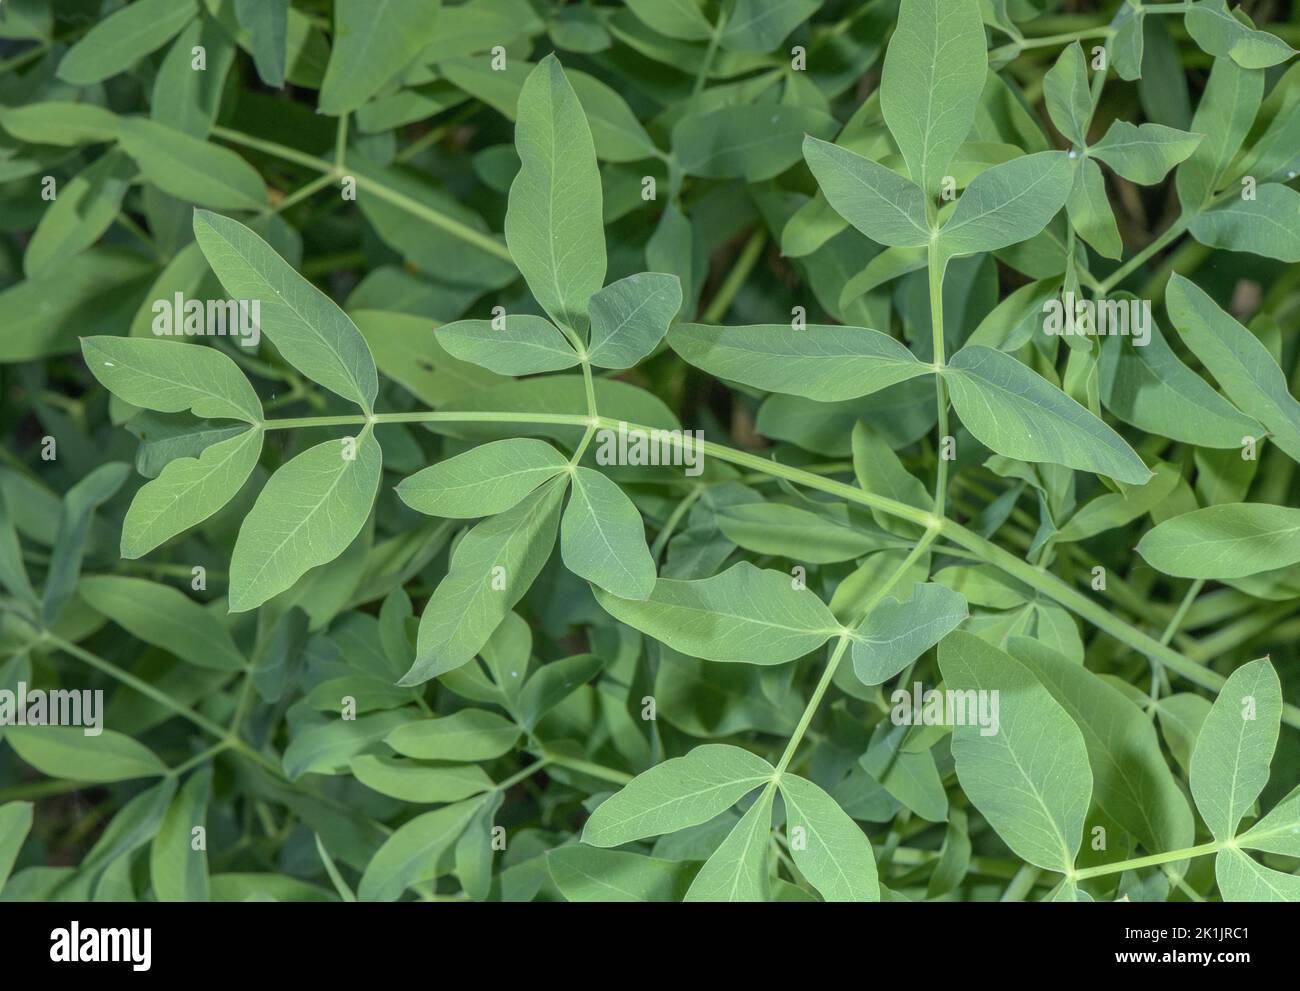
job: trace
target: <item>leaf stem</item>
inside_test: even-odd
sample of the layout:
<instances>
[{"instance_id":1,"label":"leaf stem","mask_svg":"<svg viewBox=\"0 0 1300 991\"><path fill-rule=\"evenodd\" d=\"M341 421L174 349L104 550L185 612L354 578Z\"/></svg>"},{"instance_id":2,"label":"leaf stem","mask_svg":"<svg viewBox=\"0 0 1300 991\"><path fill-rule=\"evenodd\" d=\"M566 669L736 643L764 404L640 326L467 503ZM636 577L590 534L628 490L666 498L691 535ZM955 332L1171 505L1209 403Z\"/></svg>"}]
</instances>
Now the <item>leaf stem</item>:
<instances>
[{"instance_id":1,"label":"leaf stem","mask_svg":"<svg viewBox=\"0 0 1300 991\"><path fill-rule=\"evenodd\" d=\"M1184 860L1217 852L1225 848L1227 844L1217 841L1181 849L1082 869L1071 872L1068 876L1071 880L1075 881Z\"/></svg>"},{"instance_id":2,"label":"leaf stem","mask_svg":"<svg viewBox=\"0 0 1300 991\"><path fill-rule=\"evenodd\" d=\"M762 250L767 240L767 231L760 226L749 238L738 255L732 268L710 302L701 319L706 323L718 323L724 317L761 255Z\"/></svg>"},{"instance_id":3,"label":"leaf stem","mask_svg":"<svg viewBox=\"0 0 1300 991\"><path fill-rule=\"evenodd\" d=\"M928 250L927 265L932 326L933 360L937 373L935 377L939 444L934 495L934 514L940 518L945 514L948 473L948 461L945 456L944 445L949 434L948 411L949 400L945 381L941 372L946 362L943 315L943 283L947 260L940 252L936 235L932 237Z\"/></svg>"}]
</instances>

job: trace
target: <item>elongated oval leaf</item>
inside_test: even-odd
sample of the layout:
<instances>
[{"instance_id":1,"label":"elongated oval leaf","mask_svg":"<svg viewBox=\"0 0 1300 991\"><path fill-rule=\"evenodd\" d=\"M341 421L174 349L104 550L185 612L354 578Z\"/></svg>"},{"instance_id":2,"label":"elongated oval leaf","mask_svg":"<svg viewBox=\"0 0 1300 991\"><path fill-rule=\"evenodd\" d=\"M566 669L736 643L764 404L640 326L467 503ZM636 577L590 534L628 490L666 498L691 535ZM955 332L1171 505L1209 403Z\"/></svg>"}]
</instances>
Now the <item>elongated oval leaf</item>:
<instances>
[{"instance_id":1,"label":"elongated oval leaf","mask_svg":"<svg viewBox=\"0 0 1300 991\"><path fill-rule=\"evenodd\" d=\"M1260 504L1232 503L1202 508L1164 521L1144 535L1136 548L1144 559L1159 571L1180 577L1214 579L1240 578L1300 562L1300 509Z\"/></svg>"},{"instance_id":2,"label":"elongated oval leaf","mask_svg":"<svg viewBox=\"0 0 1300 991\"><path fill-rule=\"evenodd\" d=\"M475 518L494 515L511 508L537 487L566 469L567 461L553 446L543 441L529 438L512 438L485 444L424 469L402 481L396 491L403 501L414 509L430 515L457 518Z\"/></svg>"}]
</instances>

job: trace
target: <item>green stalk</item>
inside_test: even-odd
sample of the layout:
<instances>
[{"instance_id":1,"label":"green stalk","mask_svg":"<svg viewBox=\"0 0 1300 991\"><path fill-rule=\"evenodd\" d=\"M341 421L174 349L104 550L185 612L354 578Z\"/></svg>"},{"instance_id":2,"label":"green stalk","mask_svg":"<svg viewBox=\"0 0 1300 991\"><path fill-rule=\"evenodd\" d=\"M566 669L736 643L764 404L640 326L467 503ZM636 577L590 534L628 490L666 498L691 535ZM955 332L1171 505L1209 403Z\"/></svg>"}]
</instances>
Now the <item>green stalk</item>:
<instances>
[{"instance_id":1,"label":"green stalk","mask_svg":"<svg viewBox=\"0 0 1300 991\"><path fill-rule=\"evenodd\" d=\"M1184 860L1217 852L1225 848L1226 844L1216 841L1200 845L1118 862L1106 865L1100 865L1075 871L1068 875L1071 880L1076 881L1132 870Z\"/></svg>"}]
</instances>

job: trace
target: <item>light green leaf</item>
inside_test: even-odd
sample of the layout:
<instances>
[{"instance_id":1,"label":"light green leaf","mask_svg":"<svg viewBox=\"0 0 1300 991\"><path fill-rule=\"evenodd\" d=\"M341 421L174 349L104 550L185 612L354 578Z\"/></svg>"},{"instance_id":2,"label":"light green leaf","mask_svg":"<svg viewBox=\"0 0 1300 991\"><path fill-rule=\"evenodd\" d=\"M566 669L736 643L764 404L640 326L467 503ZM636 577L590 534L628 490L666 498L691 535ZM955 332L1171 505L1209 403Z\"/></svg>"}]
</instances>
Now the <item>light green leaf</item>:
<instances>
[{"instance_id":1,"label":"light green leaf","mask_svg":"<svg viewBox=\"0 0 1300 991\"><path fill-rule=\"evenodd\" d=\"M0 110L0 124L9 134L25 143L71 146L116 141L119 133L119 117L106 108L94 104L50 101L34 103Z\"/></svg>"},{"instance_id":2,"label":"light green leaf","mask_svg":"<svg viewBox=\"0 0 1300 991\"><path fill-rule=\"evenodd\" d=\"M939 664L948 691L962 692L968 713L975 700L972 692L998 692L998 726L991 735L971 719L954 727L952 743L958 778L966 794L1007 844L1020 858L1045 869L1064 873L1072 870L1081 842L1084 819L1091 800L1093 781L1083 736L1068 714L1024 665L973 634L956 631L940 643Z\"/></svg>"},{"instance_id":3,"label":"light green leaf","mask_svg":"<svg viewBox=\"0 0 1300 991\"><path fill-rule=\"evenodd\" d=\"M95 336L82 338L82 352L88 368L108 390L134 406L170 413L191 410L199 418L236 419L252 424L261 423L263 413L260 400L245 376L233 360L215 347L156 339Z\"/></svg>"},{"instance_id":4,"label":"light green leaf","mask_svg":"<svg viewBox=\"0 0 1300 991\"><path fill-rule=\"evenodd\" d=\"M791 843L791 856L800 872L822 895L826 901L880 901L880 893L876 865L870 843L862 830L825 791L807 779L786 772L780 779L779 787L786 806L788 835L794 837L794 830L802 830L803 843Z\"/></svg>"},{"instance_id":5,"label":"light green leaf","mask_svg":"<svg viewBox=\"0 0 1300 991\"><path fill-rule=\"evenodd\" d=\"M326 441L299 454L276 471L265 486L240 529L231 558L229 604L230 612L243 612L256 607L293 585L307 570L334 560L350 545L370 514L379 486L382 464L381 448L369 424L358 436Z\"/></svg>"},{"instance_id":6,"label":"light green leaf","mask_svg":"<svg viewBox=\"0 0 1300 991\"><path fill-rule=\"evenodd\" d=\"M120 552L125 559L139 558L175 535L206 519L229 502L243 486L257 465L263 445L263 432L259 429L250 429L236 436L205 447L198 458L180 457L168 462L157 477L144 485L136 494L123 522Z\"/></svg>"},{"instance_id":7,"label":"light green leaf","mask_svg":"<svg viewBox=\"0 0 1300 991\"><path fill-rule=\"evenodd\" d=\"M798 658L821 645L839 628L829 610L810 590L793 586L789 574L759 569L744 560L718 575L698 581L658 579L648 600L628 601L597 589L595 598L612 616L680 652L707 660L762 664L780 664Z\"/></svg>"},{"instance_id":8,"label":"light green leaf","mask_svg":"<svg viewBox=\"0 0 1300 991\"><path fill-rule=\"evenodd\" d=\"M546 319L534 315L516 314L503 317L504 327L497 329L495 320L462 320L439 328L436 333L438 343L455 358L475 364L502 375L521 375L569 368L579 363L579 357L558 329Z\"/></svg>"},{"instance_id":9,"label":"light green leaf","mask_svg":"<svg viewBox=\"0 0 1300 991\"><path fill-rule=\"evenodd\" d=\"M375 854L365 870L357 890L359 901L396 901L408 886L433 879L441 873L440 863L482 805L484 798L475 798L422 814L410 820L393 833Z\"/></svg>"},{"instance_id":10,"label":"light green leaf","mask_svg":"<svg viewBox=\"0 0 1300 991\"><path fill-rule=\"evenodd\" d=\"M1040 233L1065 204L1073 186L1073 170L1065 152L1039 152L986 169L974 178L959 198L955 209L939 235L940 250L949 257L997 250L1029 239Z\"/></svg>"},{"instance_id":11,"label":"light green leaf","mask_svg":"<svg viewBox=\"0 0 1300 991\"><path fill-rule=\"evenodd\" d=\"M218 115L227 77L237 52L237 42L227 33L223 24L215 18L201 17L193 22L172 42L154 80L150 106L150 119L201 140L207 138ZM206 58L206 69L195 70L196 47L202 48ZM268 7L283 0L271 0Z\"/></svg>"},{"instance_id":12,"label":"light green leaf","mask_svg":"<svg viewBox=\"0 0 1300 991\"><path fill-rule=\"evenodd\" d=\"M1083 667L1030 638L1013 636L1009 642L1012 655L1033 673L1081 730L1091 766L1096 804L1142 843L1148 852L1159 853L1192 845L1195 829L1190 807L1163 757L1153 724L1141 709L1118 690Z\"/></svg>"},{"instance_id":13,"label":"light green leaf","mask_svg":"<svg viewBox=\"0 0 1300 991\"><path fill-rule=\"evenodd\" d=\"M1251 809L1268 781L1269 769L1278 740L1283 703L1280 682L1269 658L1261 658L1241 666L1229 676L1202 725L1191 760L1189 783L1197 807L1214 837L1221 842L1232 840L1244 815Z\"/></svg>"},{"instance_id":14,"label":"light green leaf","mask_svg":"<svg viewBox=\"0 0 1300 991\"><path fill-rule=\"evenodd\" d=\"M379 385L374 360L359 330L336 304L302 277L259 236L239 222L205 211L195 212L194 233L215 274L234 299L260 300L261 328L287 361L308 377L370 413Z\"/></svg>"},{"instance_id":15,"label":"light green leaf","mask_svg":"<svg viewBox=\"0 0 1300 991\"><path fill-rule=\"evenodd\" d=\"M185 26L197 13L196 0L138 0L120 8L97 23L68 50L59 64L58 77L66 82L79 87L100 82L129 68L142 58L160 47Z\"/></svg>"},{"instance_id":16,"label":"light green leaf","mask_svg":"<svg viewBox=\"0 0 1300 991\"><path fill-rule=\"evenodd\" d=\"M178 199L214 209L231 210L258 210L266 205L266 188L259 173L235 152L146 118L123 118L120 123L121 146L136 162L145 180Z\"/></svg>"},{"instance_id":17,"label":"light green leaf","mask_svg":"<svg viewBox=\"0 0 1300 991\"><path fill-rule=\"evenodd\" d=\"M1181 332L1186 343L1219 383L1227 395L1242 411L1258 420L1268 431L1271 440L1294 460L1300 461L1300 403L1290 394L1285 376L1268 350L1257 337L1220 308L1206 292L1176 273L1171 276L1167 291L1167 304L1172 321Z\"/></svg>"},{"instance_id":18,"label":"light green leaf","mask_svg":"<svg viewBox=\"0 0 1300 991\"><path fill-rule=\"evenodd\" d=\"M767 787L704 864L689 888L685 901L758 902L767 900L770 888L768 861L774 788Z\"/></svg>"},{"instance_id":19,"label":"light green leaf","mask_svg":"<svg viewBox=\"0 0 1300 991\"><path fill-rule=\"evenodd\" d=\"M546 861L552 879L562 895L570 902L677 902L685 895L692 872L691 863L684 861L664 860L624 851L608 850L576 844L570 844L547 852ZM664 0L651 0L657 4Z\"/></svg>"},{"instance_id":20,"label":"light green leaf","mask_svg":"<svg viewBox=\"0 0 1300 991\"><path fill-rule=\"evenodd\" d=\"M1257 30L1229 11L1226 0L1194 0L1187 9L1185 16L1186 31L1206 53L1218 57L1231 57L1238 65L1248 69L1263 69L1285 62L1295 54L1294 50L1279 37L1266 31Z\"/></svg>"},{"instance_id":21,"label":"light green leaf","mask_svg":"<svg viewBox=\"0 0 1300 991\"><path fill-rule=\"evenodd\" d=\"M426 468L403 480L395 489L400 498L413 509L434 516L469 519L495 515L512 508L537 487L565 470L568 460L548 442L530 438L510 438L482 445Z\"/></svg>"},{"instance_id":22,"label":"light green leaf","mask_svg":"<svg viewBox=\"0 0 1300 991\"><path fill-rule=\"evenodd\" d=\"M1091 160L1083 159L1077 162L1078 171L1065 206L1070 223L1078 235L1103 256L1115 259L1122 258L1123 245L1106 190L1104 177L1099 166Z\"/></svg>"},{"instance_id":23,"label":"light green leaf","mask_svg":"<svg viewBox=\"0 0 1300 991\"><path fill-rule=\"evenodd\" d=\"M1046 107L1052 122L1060 133L1079 149L1087 145L1087 129L1093 113L1093 108L1088 79L1086 59L1080 42L1076 41L1063 49L1056 62L1043 78L1043 89Z\"/></svg>"},{"instance_id":24,"label":"light green leaf","mask_svg":"<svg viewBox=\"0 0 1300 991\"><path fill-rule=\"evenodd\" d=\"M530 73L519 96L516 145L522 165L511 186L504 230L510 252L538 302L556 322L580 333L587 329L587 301L603 284L606 268L601 186L590 129L577 96L554 55L549 55Z\"/></svg>"},{"instance_id":25,"label":"light green leaf","mask_svg":"<svg viewBox=\"0 0 1300 991\"><path fill-rule=\"evenodd\" d=\"M351 759L350 767L357 780L377 792L407 802L422 804L459 801L492 789L494 783L478 765L431 767L413 761L370 755L361 755ZM507 750L518 737L518 730L512 727L506 746ZM414 723L398 728L390 736L424 724ZM416 746L431 742L427 739L412 743ZM471 713L479 710L463 710Z\"/></svg>"},{"instance_id":26,"label":"light green leaf","mask_svg":"<svg viewBox=\"0 0 1300 991\"><path fill-rule=\"evenodd\" d=\"M880 104L886 122L901 151L912 179L930 197L937 194L953 156L972 130L987 72L986 40L977 0L902 0L898 21L884 60Z\"/></svg>"},{"instance_id":27,"label":"light green leaf","mask_svg":"<svg viewBox=\"0 0 1300 991\"><path fill-rule=\"evenodd\" d=\"M682 305L681 281L674 275L647 272L631 275L599 290L590 300L591 339L588 357L593 364L603 368L620 369L631 368L652 352L663 338Z\"/></svg>"},{"instance_id":28,"label":"light green leaf","mask_svg":"<svg viewBox=\"0 0 1300 991\"><path fill-rule=\"evenodd\" d=\"M600 472L579 466L572 473L571 496L561 522L560 549L565 566L576 575L622 599L647 599L656 586L656 568L646 543L641 515L632 502L617 485Z\"/></svg>"},{"instance_id":29,"label":"light green leaf","mask_svg":"<svg viewBox=\"0 0 1300 991\"><path fill-rule=\"evenodd\" d=\"M772 780L774 769L767 761L739 747L719 744L705 744L695 748L683 757L671 758L643 772L595 809L584 826L582 842L599 847L614 847L643 838L670 833L706 822L729 808L751 791Z\"/></svg>"},{"instance_id":30,"label":"light green leaf","mask_svg":"<svg viewBox=\"0 0 1300 991\"><path fill-rule=\"evenodd\" d=\"M413 722L396 728L385 739L385 743L404 756L425 760L460 761L478 761L489 760L509 751L519 737L519 727L493 712L479 709L463 709L451 715Z\"/></svg>"},{"instance_id":31,"label":"light green leaf","mask_svg":"<svg viewBox=\"0 0 1300 991\"><path fill-rule=\"evenodd\" d=\"M336 0L333 44L324 79L320 87L319 108L321 113L336 116L359 108L405 68L435 38L440 6L439 0Z\"/></svg>"},{"instance_id":32,"label":"light green leaf","mask_svg":"<svg viewBox=\"0 0 1300 991\"><path fill-rule=\"evenodd\" d=\"M1270 812L1237 838L1237 845L1251 849L1293 857L1300 856L1300 787L1297 787L1274 807Z\"/></svg>"},{"instance_id":33,"label":"light green leaf","mask_svg":"<svg viewBox=\"0 0 1300 991\"><path fill-rule=\"evenodd\" d=\"M1184 211L1198 211L1219 187L1228 167L1249 132L1259 108L1263 93L1264 76L1262 70L1243 69L1230 59L1220 58L1215 60L1190 129L1205 136L1194 152L1178 169L1175 184Z\"/></svg>"},{"instance_id":34,"label":"light green leaf","mask_svg":"<svg viewBox=\"0 0 1300 991\"><path fill-rule=\"evenodd\" d=\"M150 876L155 895L162 902L200 902L209 900L208 860L205 844L198 849L193 848L193 830L197 827L205 828L212 777L212 767L208 766L194 772L172 801L151 844L150 859Z\"/></svg>"},{"instance_id":35,"label":"light green leaf","mask_svg":"<svg viewBox=\"0 0 1300 991\"><path fill-rule=\"evenodd\" d=\"M667 37L690 41L704 40L712 33L713 27L701 12L698 0L626 0L626 6L642 21L648 26Z\"/></svg>"},{"instance_id":36,"label":"light green leaf","mask_svg":"<svg viewBox=\"0 0 1300 991\"><path fill-rule=\"evenodd\" d=\"M1089 156L1103 161L1123 177L1142 185L1152 185L1161 182L1172 168L1190 157L1200 144L1204 136L1153 123L1146 123L1136 126L1126 121L1115 120L1102 139L1088 149Z\"/></svg>"},{"instance_id":37,"label":"light green leaf","mask_svg":"<svg viewBox=\"0 0 1300 991\"><path fill-rule=\"evenodd\" d=\"M855 673L865 685L880 685L901 671L953 630L968 617L967 603L962 595L942 585L927 582L916 584L906 602L888 596L870 612L852 635L851 651Z\"/></svg>"},{"instance_id":38,"label":"light green leaf","mask_svg":"<svg viewBox=\"0 0 1300 991\"><path fill-rule=\"evenodd\" d=\"M430 598L420 621L416 660L399 684L416 685L466 664L478 653L501 621L527 591L549 557L553 545L566 478L557 478L541 486L512 508L478 524L464 536L452 554L449 571Z\"/></svg>"},{"instance_id":39,"label":"light green leaf","mask_svg":"<svg viewBox=\"0 0 1300 991\"><path fill-rule=\"evenodd\" d=\"M63 500L53 549L48 566L42 600L42 618L46 625L54 623L63 608L73 596L90 533L95 510L111 499L121 487L129 472L129 466L120 462L108 462L89 472L69 489Z\"/></svg>"},{"instance_id":40,"label":"light green leaf","mask_svg":"<svg viewBox=\"0 0 1300 991\"><path fill-rule=\"evenodd\" d=\"M668 343L683 359L717 377L761 389L826 402L856 398L930 372L934 369L917 359L905 346L886 334L866 328L811 324L799 331L785 324L723 327L679 323L669 330Z\"/></svg>"},{"instance_id":41,"label":"light green leaf","mask_svg":"<svg viewBox=\"0 0 1300 991\"><path fill-rule=\"evenodd\" d=\"M163 775L168 769L151 750L127 735L106 729L86 735L87 726L27 726L9 725L4 737L22 760L49 777L80 781L105 783Z\"/></svg>"},{"instance_id":42,"label":"light green leaf","mask_svg":"<svg viewBox=\"0 0 1300 991\"><path fill-rule=\"evenodd\" d=\"M1167 519L1145 534L1136 549L1150 565L1163 573L1183 577L1221 580L1245 577L1300 562L1300 509L1256 503L1229 503L1202 508Z\"/></svg>"},{"instance_id":43,"label":"light green leaf","mask_svg":"<svg viewBox=\"0 0 1300 991\"><path fill-rule=\"evenodd\" d=\"M1135 339L1111 334L1102 339L1099 363L1099 397L1103 407L1123 421L1148 432L1202 447L1222 449L1241 447L1243 437L1259 437L1265 432L1258 422L1243 414L1180 360L1167 343L1161 329L1152 321L1149 328L1150 336L1145 346L1138 346Z\"/></svg>"},{"instance_id":44,"label":"light green leaf","mask_svg":"<svg viewBox=\"0 0 1300 991\"><path fill-rule=\"evenodd\" d=\"M227 629L214 614L173 587L142 579L117 575L83 576L78 586L79 595L89 605L139 639L164 649L189 663L218 670L237 671L244 669L247 664Z\"/></svg>"},{"instance_id":45,"label":"light green leaf","mask_svg":"<svg viewBox=\"0 0 1300 991\"><path fill-rule=\"evenodd\" d=\"M726 537L742 548L766 555L777 555L812 564L823 564L851 560L878 549L890 542L886 536L857 524L844 513L835 516L781 503L752 502L725 506L717 511L715 519L718 527Z\"/></svg>"},{"instance_id":46,"label":"light green leaf","mask_svg":"<svg viewBox=\"0 0 1300 991\"><path fill-rule=\"evenodd\" d=\"M1136 486L1146 483L1152 474L1128 444L1101 420L1008 354L979 346L969 346L954 354L944 372L954 406L964 425L981 443L1002 455L1024 461L1054 463L1107 476Z\"/></svg>"},{"instance_id":47,"label":"light green leaf","mask_svg":"<svg viewBox=\"0 0 1300 991\"><path fill-rule=\"evenodd\" d=\"M1251 199L1233 197L1226 202L1196 216L1189 230L1197 240L1210 247L1247 252L1291 263L1300 262L1300 193L1289 187L1278 183L1266 183L1257 188L1255 197Z\"/></svg>"},{"instance_id":48,"label":"light green leaf","mask_svg":"<svg viewBox=\"0 0 1300 991\"><path fill-rule=\"evenodd\" d=\"M20 802L16 801L0 805L0 894L2 894L13 866L30 830L33 819L33 804L29 802Z\"/></svg>"},{"instance_id":49,"label":"light green leaf","mask_svg":"<svg viewBox=\"0 0 1300 991\"><path fill-rule=\"evenodd\" d=\"M850 150L809 136L804 139L803 153L827 201L836 212L867 237L880 244L898 247L916 247L929 244L931 236L926 210L926 198L919 186L895 172Z\"/></svg>"},{"instance_id":50,"label":"light green leaf","mask_svg":"<svg viewBox=\"0 0 1300 991\"><path fill-rule=\"evenodd\" d=\"M1240 850L1230 848L1222 850L1216 855L1215 874L1224 902L1300 902L1300 877L1264 867Z\"/></svg>"}]
</instances>

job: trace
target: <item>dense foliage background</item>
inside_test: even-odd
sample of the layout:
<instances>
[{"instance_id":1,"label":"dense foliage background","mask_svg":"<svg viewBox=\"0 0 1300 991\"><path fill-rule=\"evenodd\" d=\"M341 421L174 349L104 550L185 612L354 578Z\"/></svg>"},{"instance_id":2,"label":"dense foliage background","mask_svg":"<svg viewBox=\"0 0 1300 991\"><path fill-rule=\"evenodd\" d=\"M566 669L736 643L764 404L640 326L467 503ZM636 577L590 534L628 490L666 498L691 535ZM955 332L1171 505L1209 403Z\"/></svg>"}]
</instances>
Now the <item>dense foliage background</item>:
<instances>
[{"instance_id":1,"label":"dense foliage background","mask_svg":"<svg viewBox=\"0 0 1300 991\"><path fill-rule=\"evenodd\" d=\"M0 12L0 333L4 443L0 479L0 688L103 690L105 730L0 725L0 897L8 899L897 899L1299 899L1300 553L1295 465L1300 453L1300 192L1300 16L1289 3L972 0L467 0L5 0ZM1153 340L1058 338L1041 332L1042 304L1064 292L1152 304ZM156 302L260 297L266 335L256 349L227 338L157 341ZM598 436L619 423L704 431L703 469L597 463ZM916 684L1001 692L1001 729L899 724L891 696ZM247 463L165 513L145 504L217 450ZM402 481L491 441L511 442L448 473Z\"/></svg>"}]
</instances>

